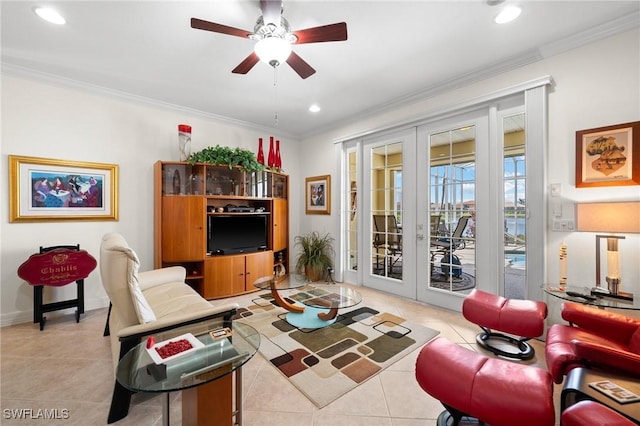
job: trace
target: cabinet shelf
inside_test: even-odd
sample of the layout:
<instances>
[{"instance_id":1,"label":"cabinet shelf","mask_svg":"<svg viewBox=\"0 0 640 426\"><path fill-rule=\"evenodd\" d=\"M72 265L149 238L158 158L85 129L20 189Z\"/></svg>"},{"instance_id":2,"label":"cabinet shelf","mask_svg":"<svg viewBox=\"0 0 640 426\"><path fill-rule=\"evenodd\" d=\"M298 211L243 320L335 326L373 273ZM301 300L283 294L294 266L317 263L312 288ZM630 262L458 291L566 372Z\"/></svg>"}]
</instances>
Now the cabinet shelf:
<instances>
[{"instance_id":1,"label":"cabinet shelf","mask_svg":"<svg viewBox=\"0 0 640 426\"><path fill-rule=\"evenodd\" d=\"M205 277L203 276L205 275L199 274L195 275L186 275L186 279L189 280L201 279Z\"/></svg>"},{"instance_id":2,"label":"cabinet shelf","mask_svg":"<svg viewBox=\"0 0 640 426\"><path fill-rule=\"evenodd\" d=\"M242 216L263 215L269 215L272 213L267 211L262 211L264 212L207 212L207 215L212 216L237 216L235 215Z\"/></svg>"},{"instance_id":3,"label":"cabinet shelf","mask_svg":"<svg viewBox=\"0 0 640 426\"><path fill-rule=\"evenodd\" d=\"M267 201L271 199L267 197L257 197L238 195L206 195L205 197L208 199L212 199L231 200L235 199L236 200L256 200L256 201L260 200Z\"/></svg>"},{"instance_id":4,"label":"cabinet shelf","mask_svg":"<svg viewBox=\"0 0 640 426\"><path fill-rule=\"evenodd\" d=\"M236 200L259 201L269 201L270 199L271 198L259 197L244 196L232 195L207 195L205 196L207 199L218 200Z\"/></svg>"}]
</instances>

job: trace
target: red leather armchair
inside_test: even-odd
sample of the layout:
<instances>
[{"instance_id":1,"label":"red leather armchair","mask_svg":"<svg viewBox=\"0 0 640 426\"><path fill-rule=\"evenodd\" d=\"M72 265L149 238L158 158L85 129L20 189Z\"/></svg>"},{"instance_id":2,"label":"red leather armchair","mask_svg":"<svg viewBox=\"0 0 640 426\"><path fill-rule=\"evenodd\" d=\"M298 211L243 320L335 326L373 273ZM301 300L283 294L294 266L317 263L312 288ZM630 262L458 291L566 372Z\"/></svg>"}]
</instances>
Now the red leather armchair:
<instances>
[{"instance_id":1,"label":"red leather armchair","mask_svg":"<svg viewBox=\"0 0 640 426\"><path fill-rule=\"evenodd\" d=\"M572 369L576 367L584 367L640 377L640 319L630 317L613 312L575 303L565 302L562 308L562 318L568 321L571 325L555 324L548 329L545 350L547 366L553 377L554 382L561 383L564 376Z\"/></svg>"},{"instance_id":2,"label":"red leather armchair","mask_svg":"<svg viewBox=\"0 0 640 426\"><path fill-rule=\"evenodd\" d=\"M484 423L494 426L553 426L555 422L555 412L553 404L553 387L550 373L540 368L519 364L496 358L490 358L467 349L450 341L443 337L437 337L425 345L421 350L416 361L415 372L416 381L424 391L441 402L446 409L438 418L436 424L440 426L459 425L464 417L473 417Z\"/></svg>"}]
</instances>

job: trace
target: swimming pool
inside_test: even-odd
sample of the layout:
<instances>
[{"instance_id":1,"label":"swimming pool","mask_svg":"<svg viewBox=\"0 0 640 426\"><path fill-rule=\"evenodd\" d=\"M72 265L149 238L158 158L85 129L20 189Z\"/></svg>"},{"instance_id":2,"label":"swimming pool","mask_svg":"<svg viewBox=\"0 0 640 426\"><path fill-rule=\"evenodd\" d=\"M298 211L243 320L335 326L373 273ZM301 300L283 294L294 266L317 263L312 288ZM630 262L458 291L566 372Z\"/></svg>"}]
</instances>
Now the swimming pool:
<instances>
[{"instance_id":1,"label":"swimming pool","mask_svg":"<svg viewBox=\"0 0 640 426\"><path fill-rule=\"evenodd\" d=\"M526 253L520 251L516 252L512 252L506 251L504 257L505 255L505 261L509 264L514 267L518 267L522 268L526 267Z\"/></svg>"}]
</instances>

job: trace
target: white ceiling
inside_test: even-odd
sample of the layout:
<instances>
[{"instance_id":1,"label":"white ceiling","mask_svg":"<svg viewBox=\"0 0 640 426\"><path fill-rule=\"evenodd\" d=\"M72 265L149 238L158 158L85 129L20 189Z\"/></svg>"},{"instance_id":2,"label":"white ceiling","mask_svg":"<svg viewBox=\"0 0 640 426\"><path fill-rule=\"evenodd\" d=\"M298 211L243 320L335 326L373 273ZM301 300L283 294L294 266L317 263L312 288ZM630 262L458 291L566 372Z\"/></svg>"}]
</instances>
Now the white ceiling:
<instances>
[{"instance_id":1,"label":"white ceiling","mask_svg":"<svg viewBox=\"0 0 640 426\"><path fill-rule=\"evenodd\" d=\"M246 75L231 74L231 70L252 51L252 40L190 28L190 18L194 17L251 31L260 13L259 0L178 1L1 1L1 7L3 73L68 80L151 99L258 126L275 127L277 133L302 138L327 128L418 96L425 96L501 72L640 25L640 1L507 1L491 7L486 0L464 1L284 1L284 15L293 30L345 21L348 27L348 41L297 45L293 50L318 71L304 81L286 64L277 69L277 83L274 88L274 70L266 64L259 63ZM58 26L41 21L31 9L42 4L54 7L67 19L67 25ZM518 3L524 11L518 20L500 27L492 19L504 5ZM314 102L322 107L321 113L311 114L307 109ZM595 66L606 58L593 58ZM277 110L279 119L276 126L274 115Z\"/></svg>"}]
</instances>

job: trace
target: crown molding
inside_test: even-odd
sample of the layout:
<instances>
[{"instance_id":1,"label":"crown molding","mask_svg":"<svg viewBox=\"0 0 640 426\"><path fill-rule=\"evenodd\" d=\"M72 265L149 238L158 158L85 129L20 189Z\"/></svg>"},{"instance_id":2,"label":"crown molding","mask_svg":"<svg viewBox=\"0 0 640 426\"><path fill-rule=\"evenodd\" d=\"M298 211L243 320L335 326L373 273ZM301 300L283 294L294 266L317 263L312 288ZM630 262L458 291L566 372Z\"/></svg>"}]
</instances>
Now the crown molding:
<instances>
[{"instance_id":1,"label":"crown molding","mask_svg":"<svg viewBox=\"0 0 640 426\"><path fill-rule=\"evenodd\" d=\"M58 87L73 89L149 107L171 111L192 116L233 126L261 132L273 133L274 129L270 127L262 126L252 123L194 109L132 94L57 75L40 71L6 62L6 55L0 64L2 75L24 78ZM278 129L278 133L285 137L298 140L298 137Z\"/></svg>"},{"instance_id":2,"label":"crown molding","mask_svg":"<svg viewBox=\"0 0 640 426\"><path fill-rule=\"evenodd\" d=\"M465 101L440 110L434 113L420 114L402 121L389 125L385 125L375 128L369 129L358 133L338 136L332 139L333 143L336 144L364 138L380 132L412 126L417 126L429 121L433 121L446 118L456 114L459 114L476 109L480 106L521 93L538 87L547 86L553 86L555 83L551 75L546 75L538 78L527 81L496 91L477 97Z\"/></svg>"},{"instance_id":3,"label":"crown molding","mask_svg":"<svg viewBox=\"0 0 640 426\"><path fill-rule=\"evenodd\" d=\"M640 11L636 11L627 15L596 26L588 30L567 37L559 41L553 42L540 47L539 50L543 58L547 58L609 37L638 28L640 25Z\"/></svg>"}]
</instances>

